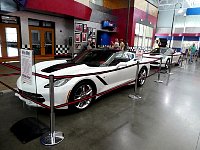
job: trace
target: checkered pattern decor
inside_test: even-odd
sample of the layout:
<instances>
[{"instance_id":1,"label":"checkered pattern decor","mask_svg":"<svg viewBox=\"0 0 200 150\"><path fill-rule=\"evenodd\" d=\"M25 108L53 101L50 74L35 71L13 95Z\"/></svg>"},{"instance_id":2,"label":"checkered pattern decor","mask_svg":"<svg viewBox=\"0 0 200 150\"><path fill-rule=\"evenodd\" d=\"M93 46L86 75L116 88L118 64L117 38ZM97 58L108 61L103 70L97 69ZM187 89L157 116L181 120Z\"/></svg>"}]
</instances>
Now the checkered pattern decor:
<instances>
[{"instance_id":1,"label":"checkered pattern decor","mask_svg":"<svg viewBox=\"0 0 200 150\"><path fill-rule=\"evenodd\" d=\"M68 45L56 45L56 48L55 55L66 54L70 53L69 52L69 48Z\"/></svg>"},{"instance_id":2,"label":"checkered pattern decor","mask_svg":"<svg viewBox=\"0 0 200 150\"><path fill-rule=\"evenodd\" d=\"M127 47L127 50L130 51L134 51L136 49L133 47Z\"/></svg>"},{"instance_id":3,"label":"checkered pattern decor","mask_svg":"<svg viewBox=\"0 0 200 150\"><path fill-rule=\"evenodd\" d=\"M30 49L30 45L28 44L22 44L22 49Z\"/></svg>"}]
</instances>

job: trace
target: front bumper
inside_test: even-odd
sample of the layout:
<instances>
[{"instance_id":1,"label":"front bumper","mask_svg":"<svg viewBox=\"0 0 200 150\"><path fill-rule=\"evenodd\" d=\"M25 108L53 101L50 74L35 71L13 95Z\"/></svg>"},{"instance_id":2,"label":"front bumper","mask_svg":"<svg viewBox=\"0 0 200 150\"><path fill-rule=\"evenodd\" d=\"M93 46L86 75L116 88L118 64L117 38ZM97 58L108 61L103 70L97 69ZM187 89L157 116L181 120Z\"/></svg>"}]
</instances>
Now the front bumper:
<instances>
[{"instance_id":1,"label":"front bumper","mask_svg":"<svg viewBox=\"0 0 200 150\"><path fill-rule=\"evenodd\" d=\"M28 99L23 97L24 96L29 98L40 103L44 104L48 106L50 106L50 101L49 88L44 88L44 85L46 85L46 83L44 83L37 81L37 89L36 86L34 83L31 85L24 83L22 83L20 77L17 81L17 86L19 93L14 94L18 97L28 105L34 107L43 107L38 104L35 103ZM54 106L66 103L68 102L68 95L70 92L70 88L67 87L69 86L62 86L60 87L55 87L54 90ZM66 109L69 107L67 106L59 109Z\"/></svg>"}]
</instances>

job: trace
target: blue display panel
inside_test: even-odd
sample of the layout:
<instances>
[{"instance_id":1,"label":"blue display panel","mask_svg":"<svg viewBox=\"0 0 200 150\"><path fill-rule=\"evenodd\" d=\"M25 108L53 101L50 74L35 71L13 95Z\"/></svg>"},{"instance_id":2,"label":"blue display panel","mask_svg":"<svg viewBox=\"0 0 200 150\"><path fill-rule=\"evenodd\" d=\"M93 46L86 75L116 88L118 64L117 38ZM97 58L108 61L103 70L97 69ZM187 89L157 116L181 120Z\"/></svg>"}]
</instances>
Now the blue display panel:
<instances>
[{"instance_id":1,"label":"blue display panel","mask_svg":"<svg viewBox=\"0 0 200 150\"><path fill-rule=\"evenodd\" d=\"M196 7L198 8L188 8L186 12L186 15L200 15L200 7Z\"/></svg>"}]
</instances>

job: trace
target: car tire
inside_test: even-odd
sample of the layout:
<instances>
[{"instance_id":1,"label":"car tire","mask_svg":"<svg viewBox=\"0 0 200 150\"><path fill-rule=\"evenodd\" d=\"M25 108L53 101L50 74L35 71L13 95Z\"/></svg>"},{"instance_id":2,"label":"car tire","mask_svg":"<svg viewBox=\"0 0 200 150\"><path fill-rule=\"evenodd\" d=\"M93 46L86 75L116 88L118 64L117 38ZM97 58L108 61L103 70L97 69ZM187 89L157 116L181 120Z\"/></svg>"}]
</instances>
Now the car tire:
<instances>
[{"instance_id":1,"label":"car tire","mask_svg":"<svg viewBox=\"0 0 200 150\"><path fill-rule=\"evenodd\" d=\"M165 69L169 69L170 62L170 58L169 60L168 58L165 64Z\"/></svg>"},{"instance_id":2,"label":"car tire","mask_svg":"<svg viewBox=\"0 0 200 150\"><path fill-rule=\"evenodd\" d=\"M93 84L92 83L87 81L82 81L84 82L79 82L73 89L71 92L70 96L69 97L69 102L74 102L76 100L83 99L83 98L91 96L96 94L96 91ZM89 98L88 100L84 100L80 102L74 103L76 104L69 105L69 110L78 111L84 110L85 109L89 107L91 103L95 98L95 97L93 98Z\"/></svg>"},{"instance_id":3,"label":"car tire","mask_svg":"<svg viewBox=\"0 0 200 150\"><path fill-rule=\"evenodd\" d=\"M147 76L147 69L143 67L144 68L140 68L142 69L140 70L138 75L137 86L139 87L143 86L146 80Z\"/></svg>"}]
</instances>

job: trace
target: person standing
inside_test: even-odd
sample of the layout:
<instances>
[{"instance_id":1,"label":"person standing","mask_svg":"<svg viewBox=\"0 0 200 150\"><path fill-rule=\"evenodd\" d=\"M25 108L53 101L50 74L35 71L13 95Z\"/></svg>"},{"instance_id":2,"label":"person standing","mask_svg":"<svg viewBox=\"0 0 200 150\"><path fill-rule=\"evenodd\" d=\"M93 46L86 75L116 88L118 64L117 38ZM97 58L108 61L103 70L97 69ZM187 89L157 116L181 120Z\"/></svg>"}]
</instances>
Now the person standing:
<instances>
[{"instance_id":1,"label":"person standing","mask_svg":"<svg viewBox=\"0 0 200 150\"><path fill-rule=\"evenodd\" d=\"M193 62L193 58L195 54L196 50L195 44L193 42L193 44L190 48L190 62L192 63Z\"/></svg>"},{"instance_id":2,"label":"person standing","mask_svg":"<svg viewBox=\"0 0 200 150\"><path fill-rule=\"evenodd\" d=\"M118 37L117 39L116 37L114 44L114 49L119 49L120 48L119 43Z\"/></svg>"},{"instance_id":3,"label":"person standing","mask_svg":"<svg viewBox=\"0 0 200 150\"><path fill-rule=\"evenodd\" d=\"M123 50L125 49L125 45L122 38L121 40L120 38L120 42L119 46L120 44L120 49Z\"/></svg>"}]
</instances>

